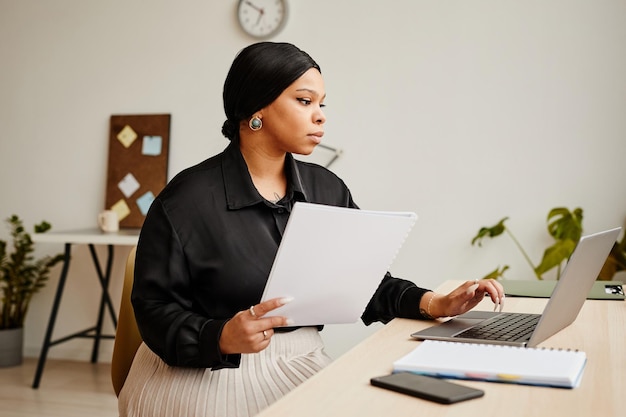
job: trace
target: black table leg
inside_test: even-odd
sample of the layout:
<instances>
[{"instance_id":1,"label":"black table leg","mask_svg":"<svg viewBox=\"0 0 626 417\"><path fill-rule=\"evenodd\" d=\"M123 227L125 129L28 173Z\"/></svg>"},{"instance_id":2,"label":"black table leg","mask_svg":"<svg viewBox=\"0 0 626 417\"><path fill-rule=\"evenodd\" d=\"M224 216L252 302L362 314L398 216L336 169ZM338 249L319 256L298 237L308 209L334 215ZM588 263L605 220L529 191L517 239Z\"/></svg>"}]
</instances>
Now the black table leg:
<instances>
[{"instance_id":1,"label":"black table leg","mask_svg":"<svg viewBox=\"0 0 626 417\"><path fill-rule=\"evenodd\" d=\"M65 244L64 262L52 308L45 336L32 387L36 389L39 386L48 351L52 343L51 339L64 287L69 267L71 255L71 246L70 242Z\"/></svg>"},{"instance_id":2,"label":"black table leg","mask_svg":"<svg viewBox=\"0 0 626 417\"><path fill-rule=\"evenodd\" d=\"M89 246L95 268L102 287L102 295L100 303L97 322L95 330L94 343L92 352L91 363L97 363L100 341L102 338L102 327L104 318L105 308L107 306L111 317L114 327L117 327L117 318L115 312L108 290L110 280L113 257L113 245L108 245L107 261L106 266L105 273L103 274L93 243L89 245Z\"/></svg>"}]
</instances>

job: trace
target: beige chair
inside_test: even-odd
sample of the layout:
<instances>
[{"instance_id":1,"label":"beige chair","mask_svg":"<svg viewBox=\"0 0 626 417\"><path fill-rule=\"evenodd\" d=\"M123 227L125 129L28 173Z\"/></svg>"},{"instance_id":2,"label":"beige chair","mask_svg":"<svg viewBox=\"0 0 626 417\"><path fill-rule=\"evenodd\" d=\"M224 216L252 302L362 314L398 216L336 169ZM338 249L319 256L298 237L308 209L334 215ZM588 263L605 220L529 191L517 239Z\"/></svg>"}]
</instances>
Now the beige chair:
<instances>
[{"instance_id":1,"label":"beige chair","mask_svg":"<svg viewBox=\"0 0 626 417\"><path fill-rule=\"evenodd\" d=\"M133 284L136 247L132 247L127 260L118 320L111 366L111 372L112 382L116 395L119 395L127 376L136 353L142 341L135 319L130 297Z\"/></svg>"}]
</instances>

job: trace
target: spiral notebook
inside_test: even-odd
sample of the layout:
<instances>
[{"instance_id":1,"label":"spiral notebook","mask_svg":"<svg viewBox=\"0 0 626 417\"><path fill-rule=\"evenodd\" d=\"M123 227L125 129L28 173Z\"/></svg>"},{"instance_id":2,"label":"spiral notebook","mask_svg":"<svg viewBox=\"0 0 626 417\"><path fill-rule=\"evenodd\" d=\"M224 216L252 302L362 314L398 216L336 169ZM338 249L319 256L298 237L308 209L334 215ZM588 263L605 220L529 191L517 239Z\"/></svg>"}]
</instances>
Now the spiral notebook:
<instances>
[{"instance_id":1,"label":"spiral notebook","mask_svg":"<svg viewBox=\"0 0 626 417\"><path fill-rule=\"evenodd\" d=\"M393 261L417 219L417 215L412 212L394 212L372 211L297 202L291 213L262 297L262 301L278 297L291 297L293 301L271 312L265 316L284 316L292 320L295 326L353 323L359 319Z\"/></svg>"},{"instance_id":2,"label":"spiral notebook","mask_svg":"<svg viewBox=\"0 0 626 417\"><path fill-rule=\"evenodd\" d=\"M475 380L566 388L574 388L579 386L587 360L586 355L583 351L542 348L529 348L499 345L451 342L428 340L423 342L410 353L393 363L394 372L411 372L444 378Z\"/></svg>"}]
</instances>

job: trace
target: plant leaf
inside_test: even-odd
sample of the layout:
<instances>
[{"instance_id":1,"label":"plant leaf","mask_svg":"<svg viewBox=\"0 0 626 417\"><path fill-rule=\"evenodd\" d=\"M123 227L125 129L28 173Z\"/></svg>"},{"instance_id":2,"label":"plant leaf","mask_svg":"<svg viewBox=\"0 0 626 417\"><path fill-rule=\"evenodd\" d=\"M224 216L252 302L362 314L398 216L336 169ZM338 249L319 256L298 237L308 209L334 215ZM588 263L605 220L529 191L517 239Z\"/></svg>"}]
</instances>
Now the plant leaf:
<instances>
[{"instance_id":1,"label":"plant leaf","mask_svg":"<svg viewBox=\"0 0 626 417\"><path fill-rule=\"evenodd\" d=\"M535 272L539 277L551 269L560 265L563 261L568 259L577 245L577 241L568 239L562 240L556 242L545 250L541 263L535 268Z\"/></svg>"},{"instance_id":2,"label":"plant leaf","mask_svg":"<svg viewBox=\"0 0 626 417\"><path fill-rule=\"evenodd\" d=\"M506 217L501 219L497 224L491 227L482 227L477 234L472 240L471 244L474 245L478 240L478 247L482 246L482 239L486 237L494 238L502 234L506 230L506 226L504 224L505 221L509 219Z\"/></svg>"},{"instance_id":3,"label":"plant leaf","mask_svg":"<svg viewBox=\"0 0 626 417\"><path fill-rule=\"evenodd\" d=\"M52 226L48 222L44 221L43 221L39 224L34 225L34 229L35 233L43 233L51 229Z\"/></svg>"},{"instance_id":4,"label":"plant leaf","mask_svg":"<svg viewBox=\"0 0 626 417\"><path fill-rule=\"evenodd\" d=\"M493 271L484 276L481 280L488 279L494 279L496 280L500 278L504 278L503 273L510 268L509 267L508 265L504 265L502 268L498 267Z\"/></svg>"},{"instance_id":5,"label":"plant leaf","mask_svg":"<svg viewBox=\"0 0 626 417\"><path fill-rule=\"evenodd\" d=\"M612 280L616 272L626 270L626 253L621 249L620 245L616 242L613 247L602 268L598 276L597 280Z\"/></svg>"},{"instance_id":6,"label":"plant leaf","mask_svg":"<svg viewBox=\"0 0 626 417\"><path fill-rule=\"evenodd\" d=\"M562 206L557 208L553 208L549 213L547 218L548 224L548 232L556 241L565 240L571 240L575 242L578 242L582 234L582 227L583 211L581 208L577 208L572 212Z\"/></svg>"}]
</instances>

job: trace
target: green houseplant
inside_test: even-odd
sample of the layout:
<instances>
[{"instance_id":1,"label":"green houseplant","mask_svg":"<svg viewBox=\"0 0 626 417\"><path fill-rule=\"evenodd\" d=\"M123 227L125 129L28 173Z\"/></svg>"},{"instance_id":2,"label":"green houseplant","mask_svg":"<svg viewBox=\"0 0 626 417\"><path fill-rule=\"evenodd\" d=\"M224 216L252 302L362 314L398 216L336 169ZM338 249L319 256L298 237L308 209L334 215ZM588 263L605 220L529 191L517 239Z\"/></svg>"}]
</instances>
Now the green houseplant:
<instances>
[{"instance_id":1,"label":"green houseplant","mask_svg":"<svg viewBox=\"0 0 626 417\"><path fill-rule=\"evenodd\" d=\"M37 260L33 257L34 245L30 236L26 231L21 220L16 214L6 219L9 226L12 243L12 251L9 252L8 242L0 240L0 366L9 366L21 363L22 359L22 344L24 323L28 308L34 294L43 288L49 277L50 269L63 259L62 254L47 256ZM34 232L41 233L48 231L52 226L43 220L40 224L34 226ZM19 352L12 351L19 348ZM6 342L6 346L1 344Z\"/></svg>"},{"instance_id":2,"label":"green houseplant","mask_svg":"<svg viewBox=\"0 0 626 417\"><path fill-rule=\"evenodd\" d=\"M554 243L545 250L541 262L535 265L511 230L505 224L508 217L503 218L496 225L489 227L482 227L472 241L472 245L482 246L483 238L494 238L505 233L511 238L533 271L537 279L543 280L546 273L556 267L556 279L560 278L562 268L572 253L583 232L582 222L583 218L583 211L580 207L571 211L563 206L551 209L547 217L547 229L550 236L554 239ZM616 242L598 277L599 280L611 280L615 273L626 269L626 235L621 242ZM508 264L498 267L483 278L491 278L496 279L503 278L505 271L509 269Z\"/></svg>"}]
</instances>

